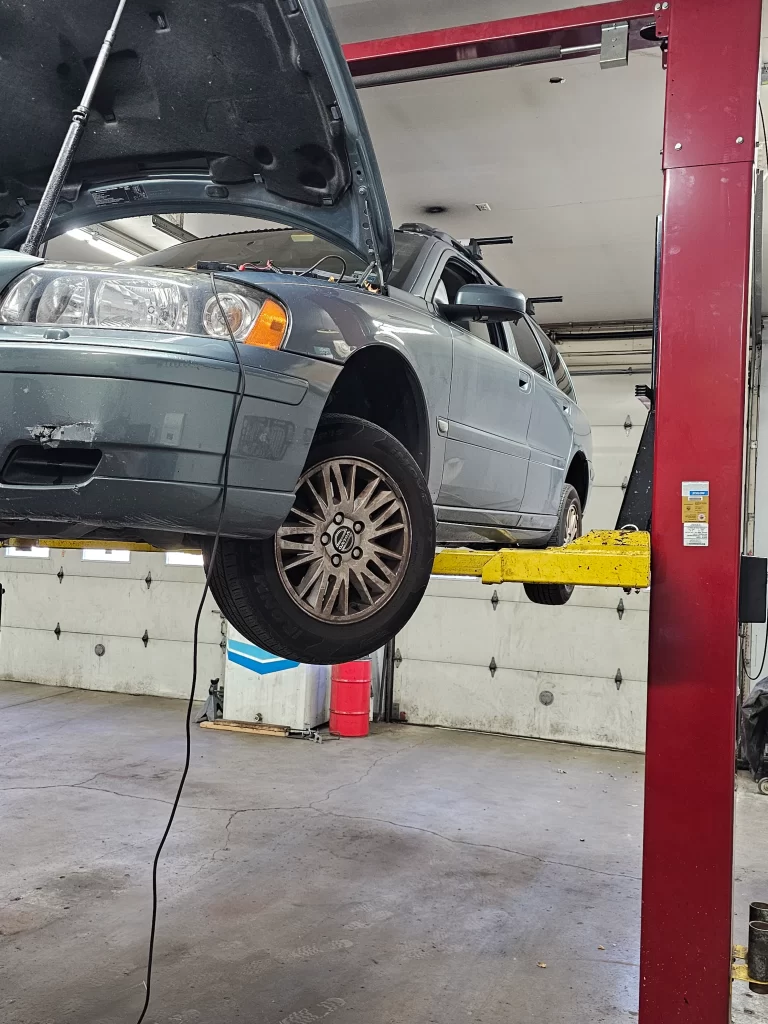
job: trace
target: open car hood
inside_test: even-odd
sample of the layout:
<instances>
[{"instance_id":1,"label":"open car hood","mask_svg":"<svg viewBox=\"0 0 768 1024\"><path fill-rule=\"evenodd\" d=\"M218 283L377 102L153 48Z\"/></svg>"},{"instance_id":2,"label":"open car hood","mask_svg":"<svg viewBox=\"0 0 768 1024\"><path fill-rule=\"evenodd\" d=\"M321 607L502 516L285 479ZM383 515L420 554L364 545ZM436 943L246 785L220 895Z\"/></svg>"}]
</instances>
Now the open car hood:
<instances>
[{"instance_id":1,"label":"open car hood","mask_svg":"<svg viewBox=\"0 0 768 1024\"><path fill-rule=\"evenodd\" d=\"M392 224L374 152L352 80L323 0L129 0L94 101L92 112L48 236L91 223L154 213L209 212L253 216L310 229L369 261L378 259L386 277L392 267ZM20 247L115 9L117 0L25 0L0 1L0 248Z\"/></svg>"}]
</instances>

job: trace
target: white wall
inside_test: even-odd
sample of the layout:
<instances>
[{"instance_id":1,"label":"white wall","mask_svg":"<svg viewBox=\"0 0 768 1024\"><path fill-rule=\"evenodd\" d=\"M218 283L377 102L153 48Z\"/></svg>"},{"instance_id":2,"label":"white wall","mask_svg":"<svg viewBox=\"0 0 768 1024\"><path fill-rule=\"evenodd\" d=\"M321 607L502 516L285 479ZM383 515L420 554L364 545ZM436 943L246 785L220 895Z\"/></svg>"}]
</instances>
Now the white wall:
<instances>
[{"instance_id":1,"label":"white wall","mask_svg":"<svg viewBox=\"0 0 768 1024\"><path fill-rule=\"evenodd\" d=\"M80 550L51 550L48 559L10 557L0 551L0 584L5 588L0 635L0 678L130 693L178 697L187 697L191 681L193 620L204 582L202 568L166 566L164 555L132 552L129 564L84 561ZM210 596L201 618L197 697L205 698L211 678L223 677L222 618ZM100 657L95 654L96 644L104 645L105 653ZM146 629L149 639L146 646L141 639ZM61 630L58 640L55 631L58 623ZM151 574L150 586L144 581Z\"/></svg>"},{"instance_id":2,"label":"white wall","mask_svg":"<svg viewBox=\"0 0 768 1024\"><path fill-rule=\"evenodd\" d=\"M525 597L521 585L485 586L481 582L433 578L420 608L396 641L402 660L395 672L395 699L412 723L453 727L637 750L644 748L647 667L648 593L626 595L619 589L579 588L565 608L532 605ZM546 690L555 698L547 707L539 698ZM616 609L621 599L626 610L620 620ZM623 680L618 688L614 679L619 669ZM489 669L492 658L498 666L494 675ZM491 600L495 592L499 600L495 610Z\"/></svg>"}]
</instances>

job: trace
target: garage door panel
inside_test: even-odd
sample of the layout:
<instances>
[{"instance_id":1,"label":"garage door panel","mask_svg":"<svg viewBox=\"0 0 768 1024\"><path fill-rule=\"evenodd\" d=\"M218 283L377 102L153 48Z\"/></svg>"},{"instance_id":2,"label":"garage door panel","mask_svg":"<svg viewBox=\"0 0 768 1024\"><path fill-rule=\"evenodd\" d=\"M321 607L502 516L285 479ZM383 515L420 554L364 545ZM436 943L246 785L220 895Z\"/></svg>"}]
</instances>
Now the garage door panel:
<instances>
[{"instance_id":1,"label":"garage door panel","mask_svg":"<svg viewBox=\"0 0 768 1024\"><path fill-rule=\"evenodd\" d=\"M0 637L0 677L20 681L80 688L181 698L188 696L192 673L191 644L152 640L146 647L139 638L114 637L101 634L78 634L63 632L58 640L53 632L7 626L4 622ZM223 654L218 644L201 644L199 648L199 665L196 697L205 700L211 679L222 676ZM105 647L104 656L98 657L94 651L97 643Z\"/></svg>"},{"instance_id":2,"label":"garage door panel","mask_svg":"<svg viewBox=\"0 0 768 1024\"><path fill-rule=\"evenodd\" d=\"M650 385L651 379L649 374L635 374L631 375L601 376L579 376L574 381L579 404L587 416L593 428L605 425L622 425L629 415L634 425L642 427L646 414L645 408L634 395L635 386L642 384Z\"/></svg>"},{"instance_id":3,"label":"garage door panel","mask_svg":"<svg viewBox=\"0 0 768 1024\"><path fill-rule=\"evenodd\" d=\"M624 492L621 487L613 486L596 486L592 489L584 518L584 530L587 531L596 529L609 530L615 529L616 524L623 498Z\"/></svg>"},{"instance_id":4,"label":"garage door panel","mask_svg":"<svg viewBox=\"0 0 768 1024\"><path fill-rule=\"evenodd\" d=\"M398 638L398 647L404 659L487 666L493 657L499 667L559 672L565 669L578 676L601 674L614 676L619 667L625 677L644 678L647 664L647 615L643 612L626 611L620 621L614 609L579 607L552 607L523 603L499 603L495 611L492 603L461 599L448 600L426 596L416 615Z\"/></svg>"},{"instance_id":5,"label":"garage door panel","mask_svg":"<svg viewBox=\"0 0 768 1024\"><path fill-rule=\"evenodd\" d=\"M143 580L65 576L61 582L55 575L18 573L6 579L3 607L3 625L53 630L58 622L65 632L95 633L122 636L131 631L140 637L145 629L153 639L192 641L194 608L202 592L195 584L153 581L149 588ZM200 621L200 637L203 642L218 643L221 638L221 620L210 595Z\"/></svg>"},{"instance_id":6,"label":"garage door panel","mask_svg":"<svg viewBox=\"0 0 768 1024\"><path fill-rule=\"evenodd\" d=\"M612 677L590 676L580 677L517 669L499 669L491 681L488 669L476 666L427 663L404 660L395 674L395 693L401 709L411 723L470 729L642 751L645 737L645 682L625 677L619 690ZM543 693L553 701L546 705L539 700Z\"/></svg>"},{"instance_id":7,"label":"garage door panel","mask_svg":"<svg viewBox=\"0 0 768 1024\"><path fill-rule=\"evenodd\" d=\"M630 459L634 459L642 432L642 424L637 427L637 420L634 427L628 432L619 424L593 427L592 433L594 454L599 455L606 453L613 454L621 454Z\"/></svg>"}]
</instances>

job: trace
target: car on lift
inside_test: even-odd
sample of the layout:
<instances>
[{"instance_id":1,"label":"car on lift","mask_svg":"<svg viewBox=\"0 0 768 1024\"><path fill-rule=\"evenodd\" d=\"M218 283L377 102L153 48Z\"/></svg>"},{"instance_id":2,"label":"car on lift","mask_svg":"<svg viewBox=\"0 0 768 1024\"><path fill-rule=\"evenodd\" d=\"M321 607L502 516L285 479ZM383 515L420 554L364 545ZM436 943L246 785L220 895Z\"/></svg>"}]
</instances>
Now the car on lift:
<instances>
[{"instance_id":1,"label":"car on lift","mask_svg":"<svg viewBox=\"0 0 768 1024\"><path fill-rule=\"evenodd\" d=\"M414 613L428 582L436 546L566 544L578 536L591 480L591 434L562 358L526 310L525 296L498 284L469 247L418 223L394 231L371 142L352 81L322 0L233 5L216 0L203 24L171 19L162 31L138 9L126 13L119 60L108 62L94 101L96 112L51 223L50 236L110 219L186 211L249 216L292 226L194 239L144 258L110 267L56 262L20 252L89 56L97 50L98 0L89 0L94 18L57 11L34 28L41 60L29 63L20 48L0 65L0 85L8 97L22 87L45 101L34 107L5 103L0 123L0 537L140 540L162 547L193 545L204 548L214 597L230 622L247 638L278 655L309 663L336 663L367 654L396 634ZM573 589L562 585L527 585L528 596L541 604L563 604ZM16 13L19 23L34 16L34 3ZM70 41L62 64L61 33Z\"/></svg>"}]
</instances>

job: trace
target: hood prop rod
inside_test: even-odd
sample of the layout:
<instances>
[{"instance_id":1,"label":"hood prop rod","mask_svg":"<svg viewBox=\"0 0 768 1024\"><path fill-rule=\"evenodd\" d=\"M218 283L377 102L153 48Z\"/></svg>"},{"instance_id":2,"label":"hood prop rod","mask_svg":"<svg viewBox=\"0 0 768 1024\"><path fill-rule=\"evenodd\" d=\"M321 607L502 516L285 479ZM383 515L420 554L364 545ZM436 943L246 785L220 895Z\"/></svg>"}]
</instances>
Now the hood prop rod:
<instances>
[{"instance_id":1,"label":"hood prop rod","mask_svg":"<svg viewBox=\"0 0 768 1024\"><path fill-rule=\"evenodd\" d=\"M117 29L127 0L120 0L111 25L105 37L93 67L80 104L73 110L73 118L55 162L21 251L33 255L37 255L46 235L66 181L71 165L85 129L90 112L94 95L113 45Z\"/></svg>"}]
</instances>

